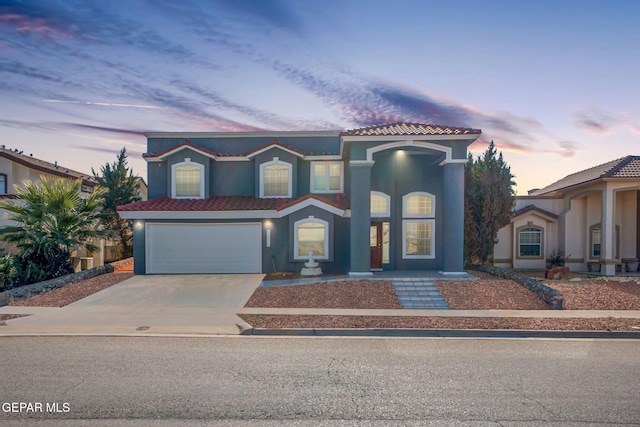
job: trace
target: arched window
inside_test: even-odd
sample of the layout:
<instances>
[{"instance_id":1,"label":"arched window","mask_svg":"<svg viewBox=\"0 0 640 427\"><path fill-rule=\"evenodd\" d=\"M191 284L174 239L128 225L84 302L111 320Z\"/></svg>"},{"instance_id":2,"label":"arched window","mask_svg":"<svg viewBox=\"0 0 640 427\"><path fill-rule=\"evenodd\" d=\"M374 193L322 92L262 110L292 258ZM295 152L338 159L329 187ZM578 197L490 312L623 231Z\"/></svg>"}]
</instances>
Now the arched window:
<instances>
[{"instance_id":1,"label":"arched window","mask_svg":"<svg viewBox=\"0 0 640 427\"><path fill-rule=\"evenodd\" d=\"M435 196L426 192L413 192L403 196L403 217L426 218L431 218L435 216Z\"/></svg>"},{"instance_id":2,"label":"arched window","mask_svg":"<svg viewBox=\"0 0 640 427\"><path fill-rule=\"evenodd\" d=\"M264 163L260 165L260 197L292 197L292 164L281 161L276 157L270 162Z\"/></svg>"},{"instance_id":3,"label":"arched window","mask_svg":"<svg viewBox=\"0 0 640 427\"><path fill-rule=\"evenodd\" d=\"M541 258L543 255L542 248L543 236L543 232L541 228L535 226L529 225L518 230L518 253L519 257L526 257Z\"/></svg>"},{"instance_id":4,"label":"arched window","mask_svg":"<svg viewBox=\"0 0 640 427\"><path fill-rule=\"evenodd\" d=\"M195 199L204 198L204 165L194 162L192 162L190 158L185 158L185 162L177 163L172 166L172 198L193 198Z\"/></svg>"},{"instance_id":5,"label":"arched window","mask_svg":"<svg viewBox=\"0 0 640 427\"><path fill-rule=\"evenodd\" d=\"M390 217L390 196L384 193L376 191L371 191L371 206L370 211L371 217Z\"/></svg>"},{"instance_id":6,"label":"arched window","mask_svg":"<svg viewBox=\"0 0 640 427\"><path fill-rule=\"evenodd\" d=\"M305 260L309 258L309 252L312 251L315 259L329 259L328 243L328 222L311 216L310 217L294 222L294 259L299 260Z\"/></svg>"}]
</instances>

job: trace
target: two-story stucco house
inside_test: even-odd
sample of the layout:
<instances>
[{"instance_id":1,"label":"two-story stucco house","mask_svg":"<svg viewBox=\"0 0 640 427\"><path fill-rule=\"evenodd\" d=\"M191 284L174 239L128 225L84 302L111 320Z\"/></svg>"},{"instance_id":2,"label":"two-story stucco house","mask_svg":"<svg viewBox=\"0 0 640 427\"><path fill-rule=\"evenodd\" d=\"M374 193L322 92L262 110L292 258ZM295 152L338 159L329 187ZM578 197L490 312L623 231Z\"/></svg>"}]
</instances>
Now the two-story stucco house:
<instances>
[{"instance_id":1,"label":"two-story stucco house","mask_svg":"<svg viewBox=\"0 0 640 427\"><path fill-rule=\"evenodd\" d=\"M93 176L72 170L63 166L38 159L15 149L9 149L2 146L0 150L0 199L17 199L14 188L23 186L25 182L39 182L42 177L55 177L82 181L81 190L83 194L89 194L93 192L97 184ZM83 265L86 267L104 265L104 242L96 242L101 250L92 254L82 250L74 252L74 266L78 271ZM15 224L9 218L9 212L0 208L0 227L11 226ZM0 242L0 247L9 252L15 249L3 242Z\"/></svg>"},{"instance_id":2,"label":"two-story stucco house","mask_svg":"<svg viewBox=\"0 0 640 427\"><path fill-rule=\"evenodd\" d=\"M395 123L347 131L209 133L147 133L148 200L119 207L120 216L134 220L135 274L200 273L267 273L275 271L300 271L311 251L325 273L347 273L365 276L376 270L401 270L424 269L455 273L463 272L464 166L467 160L467 147L480 136L481 130L410 123Z\"/></svg>"},{"instance_id":3,"label":"two-story stucco house","mask_svg":"<svg viewBox=\"0 0 640 427\"><path fill-rule=\"evenodd\" d=\"M622 264L636 270L640 251L640 156L627 156L570 175L544 188L530 191L530 195L517 197L515 211L510 223L499 231L497 244L494 249L494 265L517 269L545 269L545 259L552 251L563 250L567 257L566 264L572 271L590 271L610 275L622 270Z\"/></svg>"}]
</instances>

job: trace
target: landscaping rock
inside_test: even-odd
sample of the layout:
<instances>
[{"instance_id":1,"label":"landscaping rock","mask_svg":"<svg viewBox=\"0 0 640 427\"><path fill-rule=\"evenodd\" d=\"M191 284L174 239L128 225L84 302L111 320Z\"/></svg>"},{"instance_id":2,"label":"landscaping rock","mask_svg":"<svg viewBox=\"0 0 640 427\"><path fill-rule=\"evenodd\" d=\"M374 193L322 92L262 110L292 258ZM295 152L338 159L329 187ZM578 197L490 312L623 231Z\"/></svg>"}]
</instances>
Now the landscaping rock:
<instances>
[{"instance_id":1,"label":"landscaping rock","mask_svg":"<svg viewBox=\"0 0 640 427\"><path fill-rule=\"evenodd\" d=\"M570 271L568 267L552 267L554 268L550 268L545 271L545 278L548 279L558 280L561 279L568 279Z\"/></svg>"},{"instance_id":2,"label":"landscaping rock","mask_svg":"<svg viewBox=\"0 0 640 427\"><path fill-rule=\"evenodd\" d=\"M493 266L481 265L477 269L492 274L498 277L512 280L520 284L528 289L545 302L553 309L561 310L564 309L564 298L558 290L551 288L536 280L519 274L512 270Z\"/></svg>"},{"instance_id":3,"label":"landscaping rock","mask_svg":"<svg viewBox=\"0 0 640 427\"><path fill-rule=\"evenodd\" d=\"M26 298L56 289L76 282L94 277L102 274L114 272L114 267L110 265L106 265L70 274L34 284L23 286L4 291L6 299L6 303L10 303L21 299Z\"/></svg>"}]
</instances>

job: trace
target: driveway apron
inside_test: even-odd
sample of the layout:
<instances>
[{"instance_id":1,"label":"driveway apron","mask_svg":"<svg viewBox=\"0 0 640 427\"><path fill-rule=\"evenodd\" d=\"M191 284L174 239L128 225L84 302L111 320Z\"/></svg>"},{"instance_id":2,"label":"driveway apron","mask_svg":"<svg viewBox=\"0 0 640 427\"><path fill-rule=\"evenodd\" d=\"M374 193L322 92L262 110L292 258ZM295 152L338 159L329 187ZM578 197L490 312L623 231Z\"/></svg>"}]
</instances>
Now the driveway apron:
<instances>
[{"instance_id":1,"label":"driveway apron","mask_svg":"<svg viewBox=\"0 0 640 427\"><path fill-rule=\"evenodd\" d=\"M237 334L250 326L236 315L242 308L264 277L260 274L204 274L200 275L160 275L136 276L62 308L45 310L32 307L34 315L12 320L0 329L0 334L5 335L30 333L39 334L69 333L98 335L103 334Z\"/></svg>"}]
</instances>

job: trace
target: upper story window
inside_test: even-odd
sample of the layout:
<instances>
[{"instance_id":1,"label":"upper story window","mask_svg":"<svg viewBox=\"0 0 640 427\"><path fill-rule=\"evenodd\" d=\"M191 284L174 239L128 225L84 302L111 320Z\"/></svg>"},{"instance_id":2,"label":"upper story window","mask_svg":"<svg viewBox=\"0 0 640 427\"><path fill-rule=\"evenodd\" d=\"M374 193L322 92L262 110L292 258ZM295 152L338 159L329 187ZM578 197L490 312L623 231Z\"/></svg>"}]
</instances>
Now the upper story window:
<instances>
[{"instance_id":1,"label":"upper story window","mask_svg":"<svg viewBox=\"0 0 640 427\"><path fill-rule=\"evenodd\" d=\"M310 189L312 193L339 193L343 192L343 162L325 162L315 161L311 163Z\"/></svg>"},{"instance_id":2,"label":"upper story window","mask_svg":"<svg viewBox=\"0 0 640 427\"><path fill-rule=\"evenodd\" d=\"M190 158L185 158L184 162L179 163L172 165L172 198L204 198L204 165L194 162L192 162Z\"/></svg>"},{"instance_id":3,"label":"upper story window","mask_svg":"<svg viewBox=\"0 0 640 427\"><path fill-rule=\"evenodd\" d=\"M0 173L0 194L7 194L7 175L3 173Z\"/></svg>"},{"instance_id":4,"label":"upper story window","mask_svg":"<svg viewBox=\"0 0 640 427\"><path fill-rule=\"evenodd\" d=\"M278 157L274 157L273 161L261 164L260 167L260 197L292 197L292 165L286 162L280 161Z\"/></svg>"},{"instance_id":5,"label":"upper story window","mask_svg":"<svg viewBox=\"0 0 640 427\"><path fill-rule=\"evenodd\" d=\"M390 217L390 196L382 192L372 191L371 194L371 206L370 211L371 217Z\"/></svg>"},{"instance_id":6,"label":"upper story window","mask_svg":"<svg viewBox=\"0 0 640 427\"><path fill-rule=\"evenodd\" d=\"M435 196L426 192L413 192L403 196L403 217L426 218L431 218L435 216Z\"/></svg>"},{"instance_id":7,"label":"upper story window","mask_svg":"<svg viewBox=\"0 0 640 427\"><path fill-rule=\"evenodd\" d=\"M403 196L403 259L431 259L435 258L435 219L425 219L426 218L434 218L435 214L435 196L426 192L414 192Z\"/></svg>"},{"instance_id":8,"label":"upper story window","mask_svg":"<svg viewBox=\"0 0 640 427\"><path fill-rule=\"evenodd\" d=\"M542 257L542 230L541 228L530 225L526 227L518 230L518 253L519 257L531 257L538 258Z\"/></svg>"}]
</instances>

